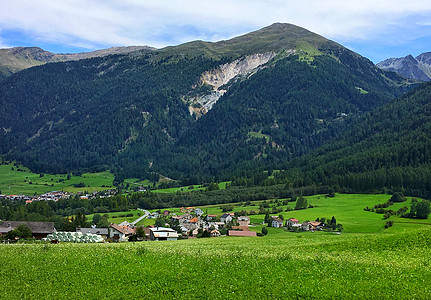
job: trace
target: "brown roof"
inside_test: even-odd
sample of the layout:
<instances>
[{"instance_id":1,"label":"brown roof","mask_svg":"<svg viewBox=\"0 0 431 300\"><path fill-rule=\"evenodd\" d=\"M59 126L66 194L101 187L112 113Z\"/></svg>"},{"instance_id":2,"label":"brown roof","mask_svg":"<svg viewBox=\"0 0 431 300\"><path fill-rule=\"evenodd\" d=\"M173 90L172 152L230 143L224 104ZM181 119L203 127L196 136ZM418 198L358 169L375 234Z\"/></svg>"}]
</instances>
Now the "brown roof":
<instances>
[{"instance_id":1,"label":"brown roof","mask_svg":"<svg viewBox=\"0 0 431 300\"><path fill-rule=\"evenodd\" d=\"M254 231L241 231L229 230L228 232L228 236L237 236L242 237L257 236L257 233Z\"/></svg>"},{"instance_id":2,"label":"brown roof","mask_svg":"<svg viewBox=\"0 0 431 300\"><path fill-rule=\"evenodd\" d=\"M118 231L127 235L129 234L133 234L135 233L135 229L132 228L127 226L122 226L115 224L111 224L110 227Z\"/></svg>"},{"instance_id":3,"label":"brown roof","mask_svg":"<svg viewBox=\"0 0 431 300\"><path fill-rule=\"evenodd\" d=\"M197 223L198 222L198 218L196 217L193 218L189 221L192 223Z\"/></svg>"},{"instance_id":4,"label":"brown roof","mask_svg":"<svg viewBox=\"0 0 431 300\"><path fill-rule=\"evenodd\" d=\"M293 222L299 222L298 219L291 218L288 220L291 220Z\"/></svg>"},{"instance_id":5,"label":"brown roof","mask_svg":"<svg viewBox=\"0 0 431 300\"><path fill-rule=\"evenodd\" d=\"M18 227L19 225L24 224L28 227L29 227L32 232L32 233L47 234L53 233L55 230L54 226L54 222L37 222L15 221L4 221L4 222L0 224L0 233L7 233L12 230Z\"/></svg>"},{"instance_id":6,"label":"brown roof","mask_svg":"<svg viewBox=\"0 0 431 300\"><path fill-rule=\"evenodd\" d=\"M249 227L247 226L232 226L232 229L236 230L249 231Z\"/></svg>"}]
</instances>

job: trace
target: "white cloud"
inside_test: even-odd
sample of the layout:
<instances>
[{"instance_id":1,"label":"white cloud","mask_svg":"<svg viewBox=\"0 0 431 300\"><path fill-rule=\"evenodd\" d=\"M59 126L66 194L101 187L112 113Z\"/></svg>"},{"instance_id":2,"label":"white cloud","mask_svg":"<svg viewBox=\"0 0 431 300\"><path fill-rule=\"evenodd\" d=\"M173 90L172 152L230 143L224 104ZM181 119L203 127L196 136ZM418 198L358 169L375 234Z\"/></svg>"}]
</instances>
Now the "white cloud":
<instances>
[{"instance_id":1,"label":"white cloud","mask_svg":"<svg viewBox=\"0 0 431 300\"><path fill-rule=\"evenodd\" d=\"M25 31L35 39L60 43L94 45L149 45L159 47L199 39L215 41L228 38L278 22L293 23L332 39L350 40L357 39L367 40L378 38L394 28L410 31L405 36L413 39L429 33L419 32L412 28L410 16L421 15L429 18L416 26L423 26L430 23L431 9L431 2L423 0L378 0L345 1L341 0L308 0L298 1L266 0L229 0L209 1L195 0L181 1L175 0L153 1L131 0L79 0L61 1L39 0L0 0L0 28Z\"/></svg>"}]
</instances>

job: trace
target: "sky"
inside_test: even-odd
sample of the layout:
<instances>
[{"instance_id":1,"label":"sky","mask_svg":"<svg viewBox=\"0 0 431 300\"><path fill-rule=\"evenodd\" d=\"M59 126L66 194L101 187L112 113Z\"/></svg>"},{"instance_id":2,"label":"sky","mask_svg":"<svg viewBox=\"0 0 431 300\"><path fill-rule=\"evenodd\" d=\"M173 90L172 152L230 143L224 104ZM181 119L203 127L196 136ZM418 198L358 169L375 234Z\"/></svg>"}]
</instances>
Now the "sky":
<instances>
[{"instance_id":1,"label":"sky","mask_svg":"<svg viewBox=\"0 0 431 300\"><path fill-rule=\"evenodd\" d=\"M134 0L0 0L0 48L23 46L36 46L55 53L69 53L84 52L116 46L146 45L158 48L175 45L194 40L217 41L227 39L259 29L277 22L295 24L335 41L370 59L375 63L391 57L402 57L410 54L414 56L431 51L431 1L427 0L294 0L211 0L164 0L160 1Z\"/></svg>"}]
</instances>

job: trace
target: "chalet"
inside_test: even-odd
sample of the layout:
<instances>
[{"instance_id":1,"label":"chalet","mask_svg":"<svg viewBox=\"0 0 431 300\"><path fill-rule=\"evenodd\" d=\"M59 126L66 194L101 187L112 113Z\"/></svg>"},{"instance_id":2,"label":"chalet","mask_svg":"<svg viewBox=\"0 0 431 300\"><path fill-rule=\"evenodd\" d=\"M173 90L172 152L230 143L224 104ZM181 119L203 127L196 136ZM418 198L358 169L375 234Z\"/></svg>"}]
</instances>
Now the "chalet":
<instances>
[{"instance_id":1,"label":"chalet","mask_svg":"<svg viewBox=\"0 0 431 300\"><path fill-rule=\"evenodd\" d=\"M109 235L109 229L107 228L78 228L77 227L76 232L80 232L84 234L90 233L91 234L96 234L101 235L105 240Z\"/></svg>"},{"instance_id":2,"label":"chalet","mask_svg":"<svg viewBox=\"0 0 431 300\"><path fill-rule=\"evenodd\" d=\"M237 222L238 222L240 226L248 226L250 223L250 217L248 216L240 216L237 218Z\"/></svg>"},{"instance_id":3,"label":"chalet","mask_svg":"<svg viewBox=\"0 0 431 300\"><path fill-rule=\"evenodd\" d=\"M321 222L315 221L311 221L309 222L312 227L312 230L322 230L323 228L323 226Z\"/></svg>"},{"instance_id":4,"label":"chalet","mask_svg":"<svg viewBox=\"0 0 431 300\"><path fill-rule=\"evenodd\" d=\"M220 217L220 221L226 223L228 223L232 221L233 219L233 218L230 214L226 213L224 214Z\"/></svg>"},{"instance_id":5,"label":"chalet","mask_svg":"<svg viewBox=\"0 0 431 300\"><path fill-rule=\"evenodd\" d=\"M0 224L0 235L6 235L8 232L13 230L19 226L23 224L27 226L31 231L34 238L39 239L45 238L48 234L51 234L57 230L54 227L54 223L52 222L37 222L15 221L5 221L1 223Z\"/></svg>"},{"instance_id":6,"label":"chalet","mask_svg":"<svg viewBox=\"0 0 431 300\"><path fill-rule=\"evenodd\" d=\"M241 231L229 230L228 232L228 236L232 236L243 237L257 236L257 233L254 231Z\"/></svg>"},{"instance_id":7,"label":"chalet","mask_svg":"<svg viewBox=\"0 0 431 300\"><path fill-rule=\"evenodd\" d=\"M179 235L175 230L171 228L159 227L153 227L155 228L150 228L150 240L154 241L155 240L161 241L162 240L177 240L179 236Z\"/></svg>"},{"instance_id":8,"label":"chalet","mask_svg":"<svg viewBox=\"0 0 431 300\"><path fill-rule=\"evenodd\" d=\"M297 219L291 218L286 221L286 226L289 227L296 227L292 225L297 224L299 224L299 221Z\"/></svg>"},{"instance_id":9,"label":"chalet","mask_svg":"<svg viewBox=\"0 0 431 300\"><path fill-rule=\"evenodd\" d=\"M126 226L122 226L115 224L110 224L110 230L109 237L115 241L119 242L123 241L127 241L129 236L135 234L135 229L131 227Z\"/></svg>"},{"instance_id":10,"label":"chalet","mask_svg":"<svg viewBox=\"0 0 431 300\"><path fill-rule=\"evenodd\" d=\"M272 227L279 228L283 227L283 220L276 218L278 219L273 219L272 223Z\"/></svg>"}]
</instances>

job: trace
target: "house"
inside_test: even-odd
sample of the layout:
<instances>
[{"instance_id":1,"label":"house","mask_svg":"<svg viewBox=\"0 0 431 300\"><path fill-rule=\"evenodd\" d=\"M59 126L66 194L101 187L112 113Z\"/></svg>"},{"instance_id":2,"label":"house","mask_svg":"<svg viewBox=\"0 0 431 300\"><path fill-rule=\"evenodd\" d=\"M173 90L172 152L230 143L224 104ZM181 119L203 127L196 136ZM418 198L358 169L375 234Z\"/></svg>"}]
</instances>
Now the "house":
<instances>
[{"instance_id":1,"label":"house","mask_svg":"<svg viewBox=\"0 0 431 300\"><path fill-rule=\"evenodd\" d=\"M312 227L312 230L322 230L323 228L322 223L317 221L311 221L309 222Z\"/></svg>"},{"instance_id":2,"label":"house","mask_svg":"<svg viewBox=\"0 0 431 300\"><path fill-rule=\"evenodd\" d=\"M272 227L277 228L279 228L283 227L283 220L276 218L278 219L273 219L272 223Z\"/></svg>"},{"instance_id":3,"label":"house","mask_svg":"<svg viewBox=\"0 0 431 300\"><path fill-rule=\"evenodd\" d=\"M313 229L313 226L309 223L311 222L305 221L307 222L303 222L301 226L301 229L304 231L308 231Z\"/></svg>"},{"instance_id":4,"label":"house","mask_svg":"<svg viewBox=\"0 0 431 300\"><path fill-rule=\"evenodd\" d=\"M40 239L44 238L49 234L51 234L57 230L54 227L54 222L36 222L16 221L5 221L1 223L0 224L0 235L6 235L8 232L13 230L19 226L23 224L27 226L31 231L32 232L32 236L36 239Z\"/></svg>"},{"instance_id":5,"label":"house","mask_svg":"<svg viewBox=\"0 0 431 300\"><path fill-rule=\"evenodd\" d=\"M115 241L119 242L123 241L127 241L129 236L133 234L135 234L135 229L131 227L126 226L122 226L115 224L110 224L110 230L109 237Z\"/></svg>"},{"instance_id":6,"label":"house","mask_svg":"<svg viewBox=\"0 0 431 300\"><path fill-rule=\"evenodd\" d=\"M202 209L198 208L197 207L194 211L195 215L198 217L202 216L204 212L203 211Z\"/></svg>"},{"instance_id":7,"label":"house","mask_svg":"<svg viewBox=\"0 0 431 300\"><path fill-rule=\"evenodd\" d=\"M228 223L232 221L233 219L231 215L227 213L223 214L220 218L220 221L226 223Z\"/></svg>"},{"instance_id":8,"label":"house","mask_svg":"<svg viewBox=\"0 0 431 300\"><path fill-rule=\"evenodd\" d=\"M239 216L237 219L238 224L239 222L239 226L248 226L250 223L250 217L248 216Z\"/></svg>"},{"instance_id":9,"label":"house","mask_svg":"<svg viewBox=\"0 0 431 300\"><path fill-rule=\"evenodd\" d=\"M229 230L228 232L228 236L232 236L243 237L257 236L257 233L254 231L241 231Z\"/></svg>"},{"instance_id":10,"label":"house","mask_svg":"<svg viewBox=\"0 0 431 300\"><path fill-rule=\"evenodd\" d=\"M217 218L217 215L212 214L208 214L206 217L206 220L209 221L213 220L213 219Z\"/></svg>"},{"instance_id":11,"label":"house","mask_svg":"<svg viewBox=\"0 0 431 300\"><path fill-rule=\"evenodd\" d=\"M109 235L109 229L107 228L76 228L76 232L80 232L84 234L88 233L92 234L96 234L101 235L105 240Z\"/></svg>"},{"instance_id":12,"label":"house","mask_svg":"<svg viewBox=\"0 0 431 300\"><path fill-rule=\"evenodd\" d=\"M212 238L213 237L220 237L221 235L219 231L215 229L210 232Z\"/></svg>"},{"instance_id":13,"label":"house","mask_svg":"<svg viewBox=\"0 0 431 300\"><path fill-rule=\"evenodd\" d=\"M297 219L291 218L286 221L286 226L289 227L298 227L296 226L292 226L295 224L299 224L299 221Z\"/></svg>"},{"instance_id":14,"label":"house","mask_svg":"<svg viewBox=\"0 0 431 300\"><path fill-rule=\"evenodd\" d=\"M162 240L177 240L179 236L179 235L175 230L171 228L161 227L153 227L155 228L150 228L150 240L154 241L155 240L161 241Z\"/></svg>"}]
</instances>

